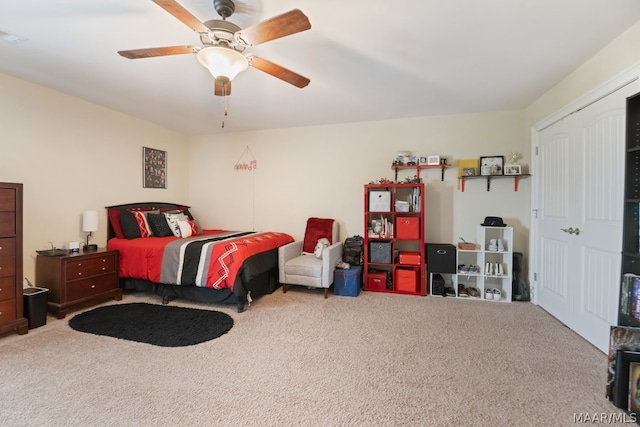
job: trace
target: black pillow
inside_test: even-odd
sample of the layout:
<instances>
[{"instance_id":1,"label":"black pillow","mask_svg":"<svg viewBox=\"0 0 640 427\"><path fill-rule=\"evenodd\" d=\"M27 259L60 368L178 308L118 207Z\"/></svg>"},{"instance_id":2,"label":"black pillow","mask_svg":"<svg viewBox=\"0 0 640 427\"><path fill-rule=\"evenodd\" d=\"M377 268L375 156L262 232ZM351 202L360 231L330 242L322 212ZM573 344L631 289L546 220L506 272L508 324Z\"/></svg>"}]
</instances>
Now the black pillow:
<instances>
[{"instance_id":1,"label":"black pillow","mask_svg":"<svg viewBox=\"0 0 640 427\"><path fill-rule=\"evenodd\" d=\"M133 213L123 209L120 213L120 220L124 236L128 239L140 238L141 236L140 230L136 219Z\"/></svg>"},{"instance_id":2,"label":"black pillow","mask_svg":"<svg viewBox=\"0 0 640 427\"><path fill-rule=\"evenodd\" d=\"M154 236L160 237L173 236L173 234L165 218L164 214L148 213L147 216L147 221L152 232Z\"/></svg>"}]
</instances>

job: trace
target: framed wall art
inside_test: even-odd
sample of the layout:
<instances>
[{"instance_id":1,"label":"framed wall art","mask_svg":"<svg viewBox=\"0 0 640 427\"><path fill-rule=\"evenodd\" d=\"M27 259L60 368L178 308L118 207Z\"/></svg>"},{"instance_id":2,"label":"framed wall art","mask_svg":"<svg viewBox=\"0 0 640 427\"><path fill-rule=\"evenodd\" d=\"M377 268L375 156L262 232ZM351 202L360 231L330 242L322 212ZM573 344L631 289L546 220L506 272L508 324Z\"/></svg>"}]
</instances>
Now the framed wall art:
<instances>
[{"instance_id":1,"label":"framed wall art","mask_svg":"<svg viewBox=\"0 0 640 427\"><path fill-rule=\"evenodd\" d=\"M503 175L504 163L504 156L485 156L480 158L480 171L482 176L499 175Z\"/></svg>"},{"instance_id":2,"label":"framed wall art","mask_svg":"<svg viewBox=\"0 0 640 427\"><path fill-rule=\"evenodd\" d=\"M427 165L439 165L440 163L440 156L438 155L430 155L432 156L427 156Z\"/></svg>"},{"instance_id":3,"label":"framed wall art","mask_svg":"<svg viewBox=\"0 0 640 427\"><path fill-rule=\"evenodd\" d=\"M521 173L521 165L517 164L508 164L504 166L504 175L520 175Z\"/></svg>"},{"instance_id":4,"label":"framed wall art","mask_svg":"<svg viewBox=\"0 0 640 427\"><path fill-rule=\"evenodd\" d=\"M147 147L143 147L143 188L158 188L167 189L167 152L160 150Z\"/></svg>"}]
</instances>

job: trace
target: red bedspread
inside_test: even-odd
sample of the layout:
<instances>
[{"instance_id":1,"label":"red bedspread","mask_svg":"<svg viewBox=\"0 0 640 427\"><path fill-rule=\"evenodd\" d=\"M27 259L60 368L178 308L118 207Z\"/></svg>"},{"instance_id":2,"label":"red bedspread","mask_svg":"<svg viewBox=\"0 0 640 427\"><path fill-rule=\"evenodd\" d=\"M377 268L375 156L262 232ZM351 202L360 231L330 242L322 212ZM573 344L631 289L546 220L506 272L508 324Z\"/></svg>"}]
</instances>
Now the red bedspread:
<instances>
[{"instance_id":1,"label":"red bedspread","mask_svg":"<svg viewBox=\"0 0 640 427\"><path fill-rule=\"evenodd\" d=\"M129 240L116 238L110 239L107 243L108 249L119 250L119 277L124 278L132 278L148 280L157 283L191 285L221 289L226 288L232 289L238 272L244 261L251 256L266 251L277 248L294 240L290 235L276 232L252 232L237 236L241 233L222 230L203 230L204 235L189 238L163 237L138 238Z\"/></svg>"}]
</instances>

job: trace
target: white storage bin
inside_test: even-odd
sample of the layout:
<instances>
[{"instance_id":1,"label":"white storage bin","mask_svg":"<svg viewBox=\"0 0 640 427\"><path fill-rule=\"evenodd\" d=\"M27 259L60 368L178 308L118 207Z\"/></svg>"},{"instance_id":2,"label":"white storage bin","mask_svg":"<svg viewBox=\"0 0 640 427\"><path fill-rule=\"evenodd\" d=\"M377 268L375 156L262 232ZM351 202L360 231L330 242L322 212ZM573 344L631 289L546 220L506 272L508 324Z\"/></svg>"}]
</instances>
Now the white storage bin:
<instances>
[{"instance_id":1,"label":"white storage bin","mask_svg":"<svg viewBox=\"0 0 640 427\"><path fill-rule=\"evenodd\" d=\"M391 212L391 195L389 191L370 191L369 196L369 212Z\"/></svg>"}]
</instances>

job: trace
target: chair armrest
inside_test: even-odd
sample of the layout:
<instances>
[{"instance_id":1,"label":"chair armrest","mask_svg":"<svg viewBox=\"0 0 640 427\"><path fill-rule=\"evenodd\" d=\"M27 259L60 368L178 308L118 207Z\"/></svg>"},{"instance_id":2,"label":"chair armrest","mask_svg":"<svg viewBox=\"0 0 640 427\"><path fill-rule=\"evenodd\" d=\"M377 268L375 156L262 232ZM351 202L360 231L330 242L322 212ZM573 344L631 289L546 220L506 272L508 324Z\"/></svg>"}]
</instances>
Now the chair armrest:
<instances>
[{"instance_id":1,"label":"chair armrest","mask_svg":"<svg viewBox=\"0 0 640 427\"><path fill-rule=\"evenodd\" d=\"M284 273L284 266L286 262L298 256L302 255L302 249L303 241L294 241L278 248L278 259L279 277L280 283L284 283L285 278Z\"/></svg>"},{"instance_id":2,"label":"chair armrest","mask_svg":"<svg viewBox=\"0 0 640 427\"><path fill-rule=\"evenodd\" d=\"M323 250L322 257L323 266L322 271L322 281L323 287L327 288L333 283L334 279L334 273L336 266L337 262L342 258L343 250L343 244L341 241L327 247Z\"/></svg>"}]
</instances>

